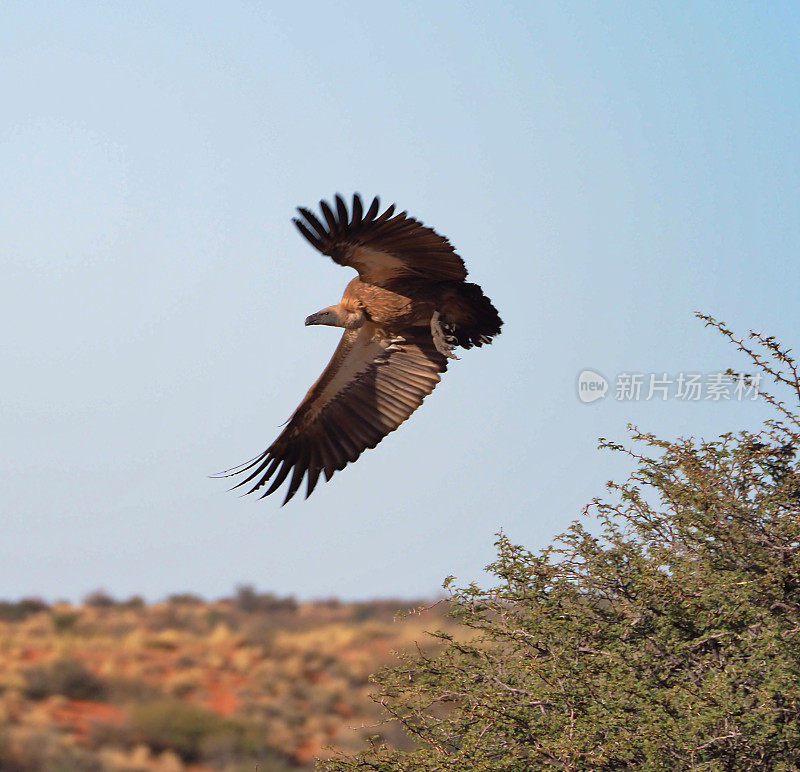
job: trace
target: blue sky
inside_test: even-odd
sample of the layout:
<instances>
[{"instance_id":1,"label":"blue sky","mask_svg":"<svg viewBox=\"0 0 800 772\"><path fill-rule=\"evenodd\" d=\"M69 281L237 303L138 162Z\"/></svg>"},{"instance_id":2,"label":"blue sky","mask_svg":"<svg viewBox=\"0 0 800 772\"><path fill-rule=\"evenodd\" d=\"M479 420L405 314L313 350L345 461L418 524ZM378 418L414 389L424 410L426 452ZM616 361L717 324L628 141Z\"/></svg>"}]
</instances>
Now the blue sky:
<instances>
[{"instance_id":1,"label":"blue sky","mask_svg":"<svg viewBox=\"0 0 800 772\"><path fill-rule=\"evenodd\" d=\"M623 438L628 421L666 436L705 436L758 423L766 414L756 402L615 401L613 382L619 373L708 372L745 363L691 315L695 309L713 313L738 330L765 329L791 344L798 340L800 269L800 14L795 3L305 3L4 3L0 7L0 170L0 353L2 357L0 597L78 598L99 586L118 596L194 591L215 598L242 582L297 597L433 596L446 575L480 581L498 529L531 548L544 547L612 477L625 476L626 461L596 451L597 437ZM207 476L264 450L324 366L338 339L337 330L303 327L306 315L338 300L352 273L315 253L290 225L294 207L354 191L397 204L450 238L507 323L493 346L465 353L408 423L305 501L241 499ZM613 383L607 398L586 406L576 397L576 379L583 368L598 370Z\"/></svg>"}]
</instances>

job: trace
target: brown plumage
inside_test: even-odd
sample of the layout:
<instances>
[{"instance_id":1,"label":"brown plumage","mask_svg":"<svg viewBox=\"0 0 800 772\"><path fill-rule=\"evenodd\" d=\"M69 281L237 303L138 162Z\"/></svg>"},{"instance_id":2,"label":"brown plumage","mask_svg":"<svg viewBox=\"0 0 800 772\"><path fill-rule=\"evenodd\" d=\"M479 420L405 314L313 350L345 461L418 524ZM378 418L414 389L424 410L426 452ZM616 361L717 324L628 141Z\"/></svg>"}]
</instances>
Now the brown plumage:
<instances>
[{"instance_id":1,"label":"brown plumage","mask_svg":"<svg viewBox=\"0 0 800 772\"><path fill-rule=\"evenodd\" d=\"M465 282L467 270L448 240L404 213L394 215L394 205L378 216L379 201L376 197L365 212L358 194L354 195L351 215L340 195L335 197L335 209L321 201L322 220L303 207L294 223L309 243L339 264L357 269L358 275L346 287L341 301L306 318L306 325L320 324L344 327L344 333L328 365L293 414L277 439L259 456L223 475L247 474L236 487L252 483L249 494L271 482L263 496L273 493L288 477L289 485L283 504L293 497L307 475L306 498L314 489L322 472L327 480L368 448L372 448L410 416L437 384L456 345L466 349L488 343L501 331L502 319L478 285Z\"/></svg>"}]
</instances>

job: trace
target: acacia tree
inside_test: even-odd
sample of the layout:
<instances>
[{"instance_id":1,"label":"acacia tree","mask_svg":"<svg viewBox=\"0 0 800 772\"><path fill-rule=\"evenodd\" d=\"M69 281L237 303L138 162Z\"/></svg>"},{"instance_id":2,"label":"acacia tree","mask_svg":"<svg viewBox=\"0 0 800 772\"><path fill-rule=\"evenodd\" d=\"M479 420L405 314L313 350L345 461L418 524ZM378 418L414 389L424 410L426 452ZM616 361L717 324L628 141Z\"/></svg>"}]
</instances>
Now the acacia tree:
<instances>
[{"instance_id":1,"label":"acacia tree","mask_svg":"<svg viewBox=\"0 0 800 772\"><path fill-rule=\"evenodd\" d=\"M700 316L749 356L757 369L791 394L787 402L761 390L776 415L757 433L726 434L714 441L666 441L631 428L631 448L601 440L601 446L631 456L636 468L624 484L609 483L611 500L596 499L585 509L600 522L599 534L576 522L547 549L536 555L501 535L497 541L497 559L488 567L498 581L491 590L472 585L450 590L452 613L464 627L464 635L436 634L444 646L436 656L404 655L400 665L375 675L375 699L418 740L419 750L404 753L375 741L371 749L354 757L338 757L320 765L323 770L800 770L800 473L795 457L800 438L800 381L794 359L772 338L753 333L745 342L713 318Z\"/></svg>"}]
</instances>

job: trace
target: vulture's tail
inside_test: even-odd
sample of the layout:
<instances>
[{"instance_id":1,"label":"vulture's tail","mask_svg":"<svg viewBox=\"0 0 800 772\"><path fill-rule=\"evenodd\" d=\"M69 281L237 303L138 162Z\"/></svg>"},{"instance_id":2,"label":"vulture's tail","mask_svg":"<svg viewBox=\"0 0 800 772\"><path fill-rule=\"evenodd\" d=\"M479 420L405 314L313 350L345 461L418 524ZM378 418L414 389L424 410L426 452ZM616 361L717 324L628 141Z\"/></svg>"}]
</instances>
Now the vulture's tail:
<instances>
[{"instance_id":1,"label":"vulture's tail","mask_svg":"<svg viewBox=\"0 0 800 772\"><path fill-rule=\"evenodd\" d=\"M503 322L493 304L484 294L479 285L467 282L454 282L447 293L442 309L443 320L451 324L458 345L466 349L490 343L492 338L500 333Z\"/></svg>"}]
</instances>

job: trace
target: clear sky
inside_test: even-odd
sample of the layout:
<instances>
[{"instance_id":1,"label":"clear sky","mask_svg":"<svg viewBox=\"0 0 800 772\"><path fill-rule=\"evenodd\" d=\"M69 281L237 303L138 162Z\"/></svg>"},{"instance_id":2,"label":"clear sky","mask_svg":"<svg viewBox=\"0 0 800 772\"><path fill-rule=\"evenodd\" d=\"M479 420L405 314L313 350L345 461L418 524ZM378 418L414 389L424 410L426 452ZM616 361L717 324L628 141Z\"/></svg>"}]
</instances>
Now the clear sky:
<instances>
[{"instance_id":1,"label":"clear sky","mask_svg":"<svg viewBox=\"0 0 800 772\"><path fill-rule=\"evenodd\" d=\"M705 436L758 423L765 413L751 401L615 400L614 382L620 373L710 372L744 362L691 315L697 309L722 317L736 330L763 329L800 345L800 12L796 3L496 3L16 2L0 3L0 437L0 597L78 598L99 586L119 597L189 591L216 598L240 582L299 597L433 596L446 575L482 580L498 529L531 548L544 547L626 463L596 449L598 436L623 439L628 421L666 436ZM267 446L329 359L339 331L302 326L306 315L338 300L352 273L311 250L290 225L294 207L354 191L395 203L450 238L507 323L493 346L466 352L409 422L305 500L239 498L207 475L254 456ZM575 379L590 367L612 382L605 399L582 405Z\"/></svg>"}]
</instances>

